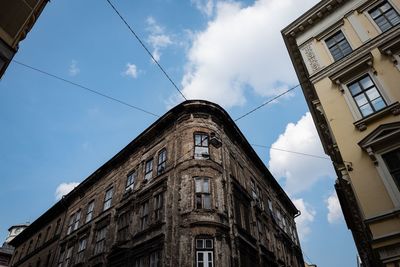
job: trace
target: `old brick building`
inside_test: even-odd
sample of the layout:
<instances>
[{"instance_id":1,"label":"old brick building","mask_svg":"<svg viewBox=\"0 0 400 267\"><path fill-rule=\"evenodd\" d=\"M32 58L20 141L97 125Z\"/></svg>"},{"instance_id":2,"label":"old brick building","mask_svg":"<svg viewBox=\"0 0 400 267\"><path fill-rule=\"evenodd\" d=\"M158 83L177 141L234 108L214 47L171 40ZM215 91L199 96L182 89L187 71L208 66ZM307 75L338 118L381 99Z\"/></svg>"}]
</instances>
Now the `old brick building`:
<instances>
[{"instance_id":1,"label":"old brick building","mask_svg":"<svg viewBox=\"0 0 400 267\"><path fill-rule=\"evenodd\" d=\"M299 244L294 218L299 212L262 162L228 114L218 105L205 101L185 101L165 114L123 149L35 221L10 243L16 247L11 266L208 266L305 266Z\"/></svg>"}]
</instances>

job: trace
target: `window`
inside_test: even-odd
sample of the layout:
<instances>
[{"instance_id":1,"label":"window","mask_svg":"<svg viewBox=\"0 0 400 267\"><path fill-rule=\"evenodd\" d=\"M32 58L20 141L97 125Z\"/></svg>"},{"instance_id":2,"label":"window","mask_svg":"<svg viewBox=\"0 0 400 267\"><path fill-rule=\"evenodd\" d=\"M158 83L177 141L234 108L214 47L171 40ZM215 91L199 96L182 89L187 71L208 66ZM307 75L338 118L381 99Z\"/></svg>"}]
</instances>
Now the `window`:
<instances>
[{"instance_id":1,"label":"window","mask_svg":"<svg viewBox=\"0 0 400 267\"><path fill-rule=\"evenodd\" d=\"M147 201L141 205L140 223L140 229L143 230L147 227L148 223L148 219L149 207L149 202Z\"/></svg>"},{"instance_id":2,"label":"window","mask_svg":"<svg viewBox=\"0 0 400 267\"><path fill-rule=\"evenodd\" d=\"M213 240L209 238L201 238L196 239L196 267L213 267Z\"/></svg>"},{"instance_id":3,"label":"window","mask_svg":"<svg viewBox=\"0 0 400 267\"><path fill-rule=\"evenodd\" d=\"M107 227L102 227L104 228L99 229L96 234L94 251L94 255L96 255L105 251L105 244L107 232Z\"/></svg>"},{"instance_id":4,"label":"window","mask_svg":"<svg viewBox=\"0 0 400 267\"><path fill-rule=\"evenodd\" d=\"M134 185L136 178L137 175L135 171L131 172L127 177L127 179L126 184L125 191L132 190L133 190L134 186Z\"/></svg>"},{"instance_id":5,"label":"window","mask_svg":"<svg viewBox=\"0 0 400 267\"><path fill-rule=\"evenodd\" d=\"M54 230L54 235L55 235L59 234L61 222L61 219L59 218L56 223L55 232Z\"/></svg>"},{"instance_id":6,"label":"window","mask_svg":"<svg viewBox=\"0 0 400 267\"><path fill-rule=\"evenodd\" d=\"M72 214L70 217L70 218L67 231L67 235L69 235L72 231L74 223L75 217L74 215L76 214Z\"/></svg>"},{"instance_id":7,"label":"window","mask_svg":"<svg viewBox=\"0 0 400 267\"><path fill-rule=\"evenodd\" d=\"M382 157L387 167L395 182L399 189L400 189L400 147L396 149L382 155Z\"/></svg>"},{"instance_id":8,"label":"window","mask_svg":"<svg viewBox=\"0 0 400 267\"><path fill-rule=\"evenodd\" d=\"M84 253L86 249L87 245L87 239L86 237L79 239L78 246L77 257L76 262L78 263L83 262L84 258Z\"/></svg>"},{"instance_id":9,"label":"window","mask_svg":"<svg viewBox=\"0 0 400 267\"><path fill-rule=\"evenodd\" d=\"M145 178L144 176L145 181L147 181L151 179L152 178L153 162L153 158L152 158L148 160L147 160L145 164Z\"/></svg>"},{"instance_id":10,"label":"window","mask_svg":"<svg viewBox=\"0 0 400 267\"><path fill-rule=\"evenodd\" d=\"M88 204L86 216L86 221L85 221L86 223L92 220L93 216L94 206L94 200L93 200Z\"/></svg>"},{"instance_id":11,"label":"window","mask_svg":"<svg viewBox=\"0 0 400 267\"><path fill-rule=\"evenodd\" d=\"M264 233L265 231L263 223L257 218L257 227L259 236L259 240L262 245L265 245Z\"/></svg>"},{"instance_id":12,"label":"window","mask_svg":"<svg viewBox=\"0 0 400 267\"><path fill-rule=\"evenodd\" d=\"M61 249L60 254L58 260L58 265L56 266L61 267L63 266L64 257L65 253L64 249Z\"/></svg>"},{"instance_id":13,"label":"window","mask_svg":"<svg viewBox=\"0 0 400 267\"><path fill-rule=\"evenodd\" d=\"M33 240L30 240L27 250L27 254L29 254L31 251Z\"/></svg>"},{"instance_id":14,"label":"window","mask_svg":"<svg viewBox=\"0 0 400 267\"><path fill-rule=\"evenodd\" d=\"M40 246L41 238L41 233L38 234L40 235L38 235L35 247L35 249L39 247Z\"/></svg>"},{"instance_id":15,"label":"window","mask_svg":"<svg viewBox=\"0 0 400 267\"><path fill-rule=\"evenodd\" d=\"M339 60L352 52L352 48L351 48L342 31L338 31L337 33L325 40L325 42L327 46L331 53L331 54L335 61Z\"/></svg>"},{"instance_id":16,"label":"window","mask_svg":"<svg viewBox=\"0 0 400 267\"><path fill-rule=\"evenodd\" d=\"M268 207L271 212L273 212L273 207L271 199L268 198Z\"/></svg>"},{"instance_id":17,"label":"window","mask_svg":"<svg viewBox=\"0 0 400 267\"><path fill-rule=\"evenodd\" d=\"M107 190L105 196L103 207L103 211L104 211L110 208L112 203L113 189L114 188L111 188Z\"/></svg>"},{"instance_id":18,"label":"window","mask_svg":"<svg viewBox=\"0 0 400 267\"><path fill-rule=\"evenodd\" d=\"M371 10L369 12L370 15L383 33L396 25L400 23L400 19L399 15L393 7L386 1L385 1L379 5Z\"/></svg>"},{"instance_id":19,"label":"window","mask_svg":"<svg viewBox=\"0 0 400 267\"><path fill-rule=\"evenodd\" d=\"M144 267L146 266L145 262L146 264L146 257L144 256L143 256L136 258L134 267L135 266L136 267Z\"/></svg>"},{"instance_id":20,"label":"window","mask_svg":"<svg viewBox=\"0 0 400 267\"><path fill-rule=\"evenodd\" d=\"M80 210L76 213L75 217L75 221L73 226L73 230L74 230L78 229L80 221L81 216L81 212Z\"/></svg>"},{"instance_id":21,"label":"window","mask_svg":"<svg viewBox=\"0 0 400 267\"><path fill-rule=\"evenodd\" d=\"M44 238L44 242L48 241L49 235L51 229L51 225L47 227L46 233Z\"/></svg>"},{"instance_id":22,"label":"window","mask_svg":"<svg viewBox=\"0 0 400 267\"><path fill-rule=\"evenodd\" d=\"M253 199L257 200L258 199L257 188L256 190L256 185L253 179L251 179L251 187L252 195Z\"/></svg>"},{"instance_id":23,"label":"window","mask_svg":"<svg viewBox=\"0 0 400 267\"><path fill-rule=\"evenodd\" d=\"M239 197L234 197L234 204L235 220L239 228L241 228L249 232L250 232L250 225L251 215L249 211L250 211L250 203L247 202L249 201L244 201L238 198Z\"/></svg>"},{"instance_id":24,"label":"window","mask_svg":"<svg viewBox=\"0 0 400 267\"><path fill-rule=\"evenodd\" d=\"M201 177L196 177L195 180L195 197L196 209L211 209L211 204L210 185L210 179L208 178Z\"/></svg>"},{"instance_id":25,"label":"window","mask_svg":"<svg viewBox=\"0 0 400 267\"><path fill-rule=\"evenodd\" d=\"M117 241L122 241L126 240L129 236L129 212L125 212L118 217L118 228L117 237Z\"/></svg>"},{"instance_id":26,"label":"window","mask_svg":"<svg viewBox=\"0 0 400 267\"><path fill-rule=\"evenodd\" d=\"M77 229L78 229L79 224L81 215L81 212L79 211L71 215L67 231L67 235L69 235L69 234Z\"/></svg>"},{"instance_id":27,"label":"window","mask_svg":"<svg viewBox=\"0 0 400 267\"><path fill-rule=\"evenodd\" d=\"M155 251L150 254L150 267L157 267L161 266L161 252L159 251Z\"/></svg>"},{"instance_id":28,"label":"window","mask_svg":"<svg viewBox=\"0 0 400 267\"><path fill-rule=\"evenodd\" d=\"M165 171L166 167L166 149L163 149L159 152L158 157L158 162L157 171L157 175L161 174Z\"/></svg>"},{"instance_id":29,"label":"window","mask_svg":"<svg viewBox=\"0 0 400 267\"><path fill-rule=\"evenodd\" d=\"M194 136L195 145L194 158L197 159L209 158L208 137L208 135L204 133L196 133Z\"/></svg>"},{"instance_id":30,"label":"window","mask_svg":"<svg viewBox=\"0 0 400 267\"><path fill-rule=\"evenodd\" d=\"M154 199L154 220L156 221L160 221L162 219L163 209L163 193L159 193L161 194L156 195Z\"/></svg>"},{"instance_id":31,"label":"window","mask_svg":"<svg viewBox=\"0 0 400 267\"><path fill-rule=\"evenodd\" d=\"M64 266L70 266L71 258L72 258L73 246L69 247L68 249L65 257Z\"/></svg>"},{"instance_id":32,"label":"window","mask_svg":"<svg viewBox=\"0 0 400 267\"><path fill-rule=\"evenodd\" d=\"M363 117L365 117L385 107L386 103L376 86L368 73L357 80L347 85L348 88L357 106Z\"/></svg>"}]
</instances>

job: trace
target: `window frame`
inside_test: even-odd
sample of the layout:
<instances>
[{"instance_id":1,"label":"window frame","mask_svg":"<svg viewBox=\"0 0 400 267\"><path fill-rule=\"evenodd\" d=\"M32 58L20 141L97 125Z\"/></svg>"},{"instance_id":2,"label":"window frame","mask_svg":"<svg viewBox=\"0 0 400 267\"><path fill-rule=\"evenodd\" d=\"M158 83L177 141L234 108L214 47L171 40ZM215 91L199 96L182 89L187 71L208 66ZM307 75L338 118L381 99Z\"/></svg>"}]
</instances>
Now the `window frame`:
<instances>
[{"instance_id":1,"label":"window frame","mask_svg":"<svg viewBox=\"0 0 400 267\"><path fill-rule=\"evenodd\" d=\"M94 239L95 242L94 247L93 255L97 255L102 253L105 252L106 242L106 240L108 232L108 226L104 226L104 227L97 229Z\"/></svg>"},{"instance_id":2,"label":"window frame","mask_svg":"<svg viewBox=\"0 0 400 267\"><path fill-rule=\"evenodd\" d=\"M194 201L194 208L197 210L212 210L212 193L211 178L209 177L201 176L198 176L194 177L194 196L195 194ZM207 182L208 180L208 191L205 191L204 185L206 180ZM198 181L200 182L200 187L201 185L200 191L198 191ZM206 199L208 199L209 207L206 207ZM197 201L200 200L200 202Z\"/></svg>"},{"instance_id":3,"label":"window frame","mask_svg":"<svg viewBox=\"0 0 400 267\"><path fill-rule=\"evenodd\" d=\"M166 168L167 155L167 151L166 148L164 148L159 151L157 159L158 160L157 165L157 175L159 175L165 172ZM161 156L161 160L160 162L160 158Z\"/></svg>"},{"instance_id":4,"label":"window frame","mask_svg":"<svg viewBox=\"0 0 400 267\"><path fill-rule=\"evenodd\" d=\"M135 185L135 183L137 179L137 174L136 170L134 170L130 172L127 176L126 182L125 185L125 192L127 192L129 190L133 190Z\"/></svg>"},{"instance_id":5,"label":"window frame","mask_svg":"<svg viewBox=\"0 0 400 267\"><path fill-rule=\"evenodd\" d=\"M116 237L117 241L122 241L126 240L125 237L127 237L129 233L130 219L130 215L129 211L125 211L118 216L117 225L117 235Z\"/></svg>"},{"instance_id":6,"label":"window frame","mask_svg":"<svg viewBox=\"0 0 400 267\"><path fill-rule=\"evenodd\" d=\"M111 208L112 204L112 200L114 191L114 189L115 188L111 187L107 189L104 197L103 207L103 211L105 211ZM110 194L108 193L111 192Z\"/></svg>"},{"instance_id":7,"label":"window frame","mask_svg":"<svg viewBox=\"0 0 400 267\"><path fill-rule=\"evenodd\" d=\"M211 265L212 267L216 266L214 262L214 240L212 237L208 237L204 236L205 237L200 236L195 238L195 242L194 246L196 254L195 257L195 267L199 267L199 263L202 263L204 267L208 267L210 262L208 260L209 252L211 255ZM203 247L198 247L198 241L202 239ZM199 254L202 254L203 258L203 262L199 262ZM207 247L207 241L211 241L211 247ZM207 261L204 260L207 255Z\"/></svg>"},{"instance_id":8,"label":"window frame","mask_svg":"<svg viewBox=\"0 0 400 267\"><path fill-rule=\"evenodd\" d=\"M88 204L87 206L85 222L86 223L90 222L93 218L94 208L95 200L91 200Z\"/></svg>"},{"instance_id":9,"label":"window frame","mask_svg":"<svg viewBox=\"0 0 400 267\"><path fill-rule=\"evenodd\" d=\"M84 261L84 254L87 248L88 241L88 237L86 236L84 236L80 238L79 237L78 244L76 261L79 263Z\"/></svg>"},{"instance_id":10,"label":"window frame","mask_svg":"<svg viewBox=\"0 0 400 267\"><path fill-rule=\"evenodd\" d=\"M154 166L153 162L154 158L152 156L150 159L146 160L145 165L145 169L144 167L145 172L144 177L144 181L150 181L152 179L153 175L152 176ZM147 167L150 166L149 168Z\"/></svg>"},{"instance_id":11,"label":"window frame","mask_svg":"<svg viewBox=\"0 0 400 267\"><path fill-rule=\"evenodd\" d=\"M65 266L69 266L73 258L73 253L74 247L73 245L69 247L66 250L65 259L63 261L63 265Z\"/></svg>"},{"instance_id":12,"label":"window frame","mask_svg":"<svg viewBox=\"0 0 400 267\"><path fill-rule=\"evenodd\" d=\"M153 208L154 220L157 221L161 221L162 219L164 207L164 192L163 192L156 194L154 197L154 210Z\"/></svg>"},{"instance_id":13,"label":"window frame","mask_svg":"<svg viewBox=\"0 0 400 267\"><path fill-rule=\"evenodd\" d=\"M210 138L208 133L202 132L195 132L193 135L194 155L194 159L209 159L210 157L210 149L209 142ZM197 144L196 137L196 136L200 136L200 144ZM207 144L208 145L203 144L206 140ZM198 152L196 152L196 150L201 150ZM203 150L204 150L204 152L200 152ZM203 137L206 137L204 140ZM195 149L198 148L200 149Z\"/></svg>"},{"instance_id":14,"label":"window frame","mask_svg":"<svg viewBox=\"0 0 400 267\"><path fill-rule=\"evenodd\" d=\"M324 42L323 42L333 62L335 62L339 61L344 58L348 55L352 53L354 50L350 42L349 43L349 39L345 33L345 32L343 29L339 28L324 38ZM336 59L333 54L331 50L332 47L337 46L337 44L344 40L345 40L351 50L349 53L345 54L343 52L341 48L340 50L343 54L340 58ZM341 33L342 34L344 39L343 39L338 42L337 42L332 46L328 45L328 41L333 38L334 38Z\"/></svg>"},{"instance_id":15,"label":"window frame","mask_svg":"<svg viewBox=\"0 0 400 267\"><path fill-rule=\"evenodd\" d=\"M362 118L365 118L370 116L382 110L388 106L388 104L385 98L380 89L375 82L372 76L367 72L368 73L364 73L355 79L354 79L350 82L346 82L346 86L350 95ZM379 95L378 97L372 100L370 100L367 94L367 91L371 90L375 88ZM377 109L376 109L372 102L379 98L383 99L384 104L383 108ZM357 103L356 98L357 97L361 95L363 95L367 101L367 103L361 106ZM361 81L368 77L372 84L373 85L366 88L362 87ZM368 105L372 109L372 113L370 113L366 115L363 114L361 107L365 106ZM361 90L360 92L353 94L350 88L350 87L355 84L359 84L358 85Z\"/></svg>"},{"instance_id":16,"label":"window frame","mask_svg":"<svg viewBox=\"0 0 400 267\"><path fill-rule=\"evenodd\" d=\"M390 9L394 10L394 11L400 19L400 13L396 5L394 5L391 1L385 0L386 1L381 1L376 4L370 8L366 11L367 15L367 17L371 20L373 24L380 33L386 32L387 31L398 25L400 25L400 21L398 24L392 25L392 22L386 18L385 13L387 13L387 11L384 11L386 12L380 14L378 17L380 17L384 16L386 20L391 26L391 27L385 30L382 29L380 25L376 22L376 18L373 17L371 13L376 10L381 8L385 3L389 4L391 8Z\"/></svg>"},{"instance_id":17,"label":"window frame","mask_svg":"<svg viewBox=\"0 0 400 267\"><path fill-rule=\"evenodd\" d=\"M149 225L149 200L147 200L141 204L140 209L140 229L141 231L146 229Z\"/></svg>"},{"instance_id":18,"label":"window frame","mask_svg":"<svg viewBox=\"0 0 400 267\"><path fill-rule=\"evenodd\" d=\"M377 160L378 165L375 165L378 172L392 200L392 201L396 207L400 206L400 185L397 185L397 184L392 175L385 161L382 156L387 153L391 152L397 149L400 149L400 142L391 145L380 150L375 151L375 155Z\"/></svg>"},{"instance_id":19,"label":"window frame","mask_svg":"<svg viewBox=\"0 0 400 267\"><path fill-rule=\"evenodd\" d=\"M355 121L361 120L371 116L377 112L372 113L365 117L363 116L348 87L348 85L356 81L361 79L365 75L369 75L369 76L374 84L380 95L385 102L386 103L386 107L377 111L378 112L384 109L389 106L393 103L390 97L388 96L386 91L379 78L371 70L367 70L356 75L351 78L341 82L341 87L344 93L344 97L346 102Z\"/></svg>"},{"instance_id":20,"label":"window frame","mask_svg":"<svg viewBox=\"0 0 400 267\"><path fill-rule=\"evenodd\" d=\"M149 255L149 266L152 267L159 267L162 259L161 251L159 250L154 250L156 251L152 251Z\"/></svg>"}]
</instances>

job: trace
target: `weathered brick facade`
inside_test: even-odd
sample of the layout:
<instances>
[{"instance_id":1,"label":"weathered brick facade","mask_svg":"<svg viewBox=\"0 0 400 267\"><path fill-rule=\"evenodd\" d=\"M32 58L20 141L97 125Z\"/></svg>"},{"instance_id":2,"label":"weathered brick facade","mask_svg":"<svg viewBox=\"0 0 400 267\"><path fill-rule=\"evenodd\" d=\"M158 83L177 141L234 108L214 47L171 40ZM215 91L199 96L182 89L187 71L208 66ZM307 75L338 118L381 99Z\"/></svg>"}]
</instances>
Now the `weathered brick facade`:
<instances>
[{"instance_id":1,"label":"weathered brick facade","mask_svg":"<svg viewBox=\"0 0 400 267\"><path fill-rule=\"evenodd\" d=\"M12 242L16 249L12 261L12 266L294 266L304 266L301 250L298 241L294 218L299 212L256 154L227 113L218 105L205 101L186 101L169 111L141 134L120 152L96 171L33 223ZM58 220L60 231L55 229Z\"/></svg>"}]
</instances>

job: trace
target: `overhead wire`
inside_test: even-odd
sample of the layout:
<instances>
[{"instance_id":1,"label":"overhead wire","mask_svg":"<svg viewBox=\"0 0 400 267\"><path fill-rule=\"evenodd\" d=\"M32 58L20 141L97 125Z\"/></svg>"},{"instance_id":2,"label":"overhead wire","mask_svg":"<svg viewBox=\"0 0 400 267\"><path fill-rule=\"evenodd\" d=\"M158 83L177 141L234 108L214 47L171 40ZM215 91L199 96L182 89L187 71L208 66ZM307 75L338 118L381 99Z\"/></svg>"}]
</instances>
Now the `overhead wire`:
<instances>
[{"instance_id":1,"label":"overhead wire","mask_svg":"<svg viewBox=\"0 0 400 267\"><path fill-rule=\"evenodd\" d=\"M155 58L153 55L144 43L125 19L122 15L117 9L111 2L110 0L106 0L110 6L120 18L134 36L145 50L156 64L162 72L184 99L187 100L187 99L179 88L169 75L167 73L161 65Z\"/></svg>"},{"instance_id":2,"label":"overhead wire","mask_svg":"<svg viewBox=\"0 0 400 267\"><path fill-rule=\"evenodd\" d=\"M53 78L64 82L77 87L83 89L92 93L108 99L137 110L153 116L158 118L161 116L152 112L118 99L95 90L88 87L72 81L53 74L38 68L29 65L16 60L11 60L17 64L25 67ZM251 143L251 145L257 147L268 148L274 150L290 153L305 156L312 157L326 160L330 160L329 158L296 151L293 151L275 147L257 144Z\"/></svg>"},{"instance_id":3,"label":"overhead wire","mask_svg":"<svg viewBox=\"0 0 400 267\"><path fill-rule=\"evenodd\" d=\"M154 113L134 105L128 103L124 101L105 94L98 91L90 88L88 87L72 81L61 77L43 70L29 65L16 60L12 60L13 62L17 64L45 75L64 82L77 87L85 90L92 93L108 99L129 107L142 112L146 113L155 117L159 118L161 116Z\"/></svg>"},{"instance_id":4,"label":"overhead wire","mask_svg":"<svg viewBox=\"0 0 400 267\"><path fill-rule=\"evenodd\" d=\"M296 85L287 90L280 94L268 100L260 105L249 111L243 115L233 120L235 121L235 122L249 115L257 110L270 103L288 93L292 91L301 85L303 83L300 83Z\"/></svg>"},{"instance_id":5,"label":"overhead wire","mask_svg":"<svg viewBox=\"0 0 400 267\"><path fill-rule=\"evenodd\" d=\"M302 152L293 151L280 148L278 148L270 146L262 145L251 143L251 145L257 147L268 148L274 150L290 153L306 156L311 157L327 160L331 160L330 158L316 155L306 153Z\"/></svg>"}]
</instances>

